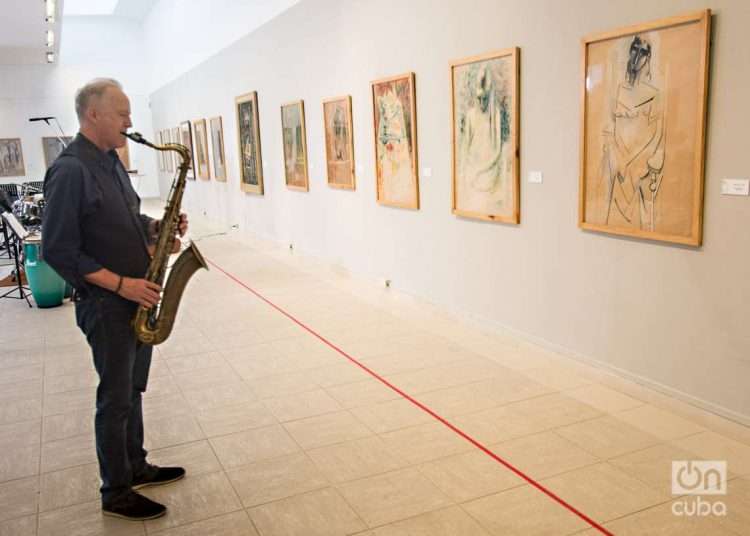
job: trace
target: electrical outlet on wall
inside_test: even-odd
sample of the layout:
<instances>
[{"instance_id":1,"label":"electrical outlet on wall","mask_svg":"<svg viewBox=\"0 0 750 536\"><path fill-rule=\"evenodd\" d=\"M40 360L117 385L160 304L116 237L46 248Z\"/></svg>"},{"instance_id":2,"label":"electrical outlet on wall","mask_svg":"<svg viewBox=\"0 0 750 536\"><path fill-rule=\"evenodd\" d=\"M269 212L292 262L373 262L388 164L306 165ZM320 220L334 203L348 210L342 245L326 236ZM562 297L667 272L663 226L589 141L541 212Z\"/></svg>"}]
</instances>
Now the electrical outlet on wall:
<instances>
[{"instance_id":1,"label":"electrical outlet on wall","mask_svg":"<svg viewBox=\"0 0 750 536\"><path fill-rule=\"evenodd\" d=\"M528 175L528 181L529 183L538 184L542 184L543 182L543 175L541 171L530 171Z\"/></svg>"},{"instance_id":2,"label":"electrical outlet on wall","mask_svg":"<svg viewBox=\"0 0 750 536\"><path fill-rule=\"evenodd\" d=\"M746 179L722 179L721 184L721 194L725 195L746 196L750 195L750 180Z\"/></svg>"}]
</instances>

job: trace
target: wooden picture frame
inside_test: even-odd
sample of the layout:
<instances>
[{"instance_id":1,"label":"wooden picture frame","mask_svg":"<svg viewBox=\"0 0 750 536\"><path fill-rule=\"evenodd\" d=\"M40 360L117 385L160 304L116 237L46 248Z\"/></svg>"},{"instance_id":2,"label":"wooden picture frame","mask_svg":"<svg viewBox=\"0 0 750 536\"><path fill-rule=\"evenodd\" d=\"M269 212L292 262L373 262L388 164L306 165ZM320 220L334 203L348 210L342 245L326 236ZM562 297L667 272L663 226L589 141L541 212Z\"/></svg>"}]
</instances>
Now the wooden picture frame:
<instances>
[{"instance_id":1,"label":"wooden picture frame","mask_svg":"<svg viewBox=\"0 0 750 536\"><path fill-rule=\"evenodd\" d=\"M300 100L282 104L281 109L282 134L285 180L288 189L309 192L309 181L307 155L306 132L304 105L304 101Z\"/></svg>"},{"instance_id":2,"label":"wooden picture frame","mask_svg":"<svg viewBox=\"0 0 750 536\"><path fill-rule=\"evenodd\" d=\"M323 111L328 185L333 188L355 190L356 186L353 139L352 100L350 95L328 98L323 101Z\"/></svg>"},{"instance_id":3,"label":"wooden picture frame","mask_svg":"<svg viewBox=\"0 0 750 536\"><path fill-rule=\"evenodd\" d=\"M375 157L376 199L379 204L400 208L419 209L418 146L417 137L415 76L413 72L371 81Z\"/></svg>"},{"instance_id":4,"label":"wooden picture frame","mask_svg":"<svg viewBox=\"0 0 750 536\"><path fill-rule=\"evenodd\" d=\"M452 211L456 216L514 224L520 224L519 95L519 47L514 47L456 60L450 63L452 156Z\"/></svg>"},{"instance_id":5,"label":"wooden picture frame","mask_svg":"<svg viewBox=\"0 0 750 536\"><path fill-rule=\"evenodd\" d=\"M179 169L179 167L181 160L178 153L174 151L170 151L169 154L173 164L173 168L175 172ZM180 138L180 127L179 126L170 129L172 143L179 144L181 143Z\"/></svg>"},{"instance_id":6,"label":"wooden picture frame","mask_svg":"<svg viewBox=\"0 0 750 536\"><path fill-rule=\"evenodd\" d=\"M25 176L25 168L23 156L22 143L21 138L0 138L0 177L20 177Z\"/></svg>"},{"instance_id":7,"label":"wooden picture frame","mask_svg":"<svg viewBox=\"0 0 750 536\"><path fill-rule=\"evenodd\" d=\"M195 171L195 160L193 148L193 140L191 122L189 121L183 121L180 125L180 143L188 149L190 155L188 172L187 173L187 179L196 180Z\"/></svg>"},{"instance_id":8,"label":"wooden picture frame","mask_svg":"<svg viewBox=\"0 0 750 536\"><path fill-rule=\"evenodd\" d=\"M263 195L264 189L261 144L259 125L258 99L256 90L235 98L235 110L237 125L238 147L238 156L240 167L240 185L243 192Z\"/></svg>"},{"instance_id":9,"label":"wooden picture frame","mask_svg":"<svg viewBox=\"0 0 750 536\"><path fill-rule=\"evenodd\" d=\"M215 180L223 182L227 180L224 143L223 125L221 116L217 116L209 119L209 127L211 142L211 149L212 153L211 158L213 174Z\"/></svg>"},{"instance_id":10,"label":"wooden picture frame","mask_svg":"<svg viewBox=\"0 0 750 536\"><path fill-rule=\"evenodd\" d=\"M115 149L122 164L126 171L130 172L131 166L128 141L126 138L125 144L121 147Z\"/></svg>"},{"instance_id":11,"label":"wooden picture frame","mask_svg":"<svg viewBox=\"0 0 750 536\"><path fill-rule=\"evenodd\" d=\"M45 166L48 169L64 149L63 143L60 141L60 137L53 136L51 137L42 137L42 144ZM71 136L66 136L62 138L67 146L74 138Z\"/></svg>"},{"instance_id":12,"label":"wooden picture frame","mask_svg":"<svg viewBox=\"0 0 750 536\"><path fill-rule=\"evenodd\" d=\"M579 198L579 225L582 229L618 235L693 246L701 245L702 233L707 100L708 95L711 12L706 10L588 36L582 40L581 122Z\"/></svg>"},{"instance_id":13,"label":"wooden picture frame","mask_svg":"<svg viewBox=\"0 0 750 536\"><path fill-rule=\"evenodd\" d=\"M210 180L210 171L208 151L208 145L206 123L205 119L199 119L192 122L195 136L195 158L196 168L198 177L204 180Z\"/></svg>"}]
</instances>

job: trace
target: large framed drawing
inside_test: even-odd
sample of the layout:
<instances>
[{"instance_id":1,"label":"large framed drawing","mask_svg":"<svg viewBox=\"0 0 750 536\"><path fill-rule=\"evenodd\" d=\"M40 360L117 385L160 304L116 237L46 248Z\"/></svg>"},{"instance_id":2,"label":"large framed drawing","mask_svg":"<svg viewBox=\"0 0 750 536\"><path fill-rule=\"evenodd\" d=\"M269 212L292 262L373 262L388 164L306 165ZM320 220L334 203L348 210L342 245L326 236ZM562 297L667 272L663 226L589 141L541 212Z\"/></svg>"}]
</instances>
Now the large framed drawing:
<instances>
[{"instance_id":1,"label":"large framed drawing","mask_svg":"<svg viewBox=\"0 0 750 536\"><path fill-rule=\"evenodd\" d=\"M309 190L305 120L304 107L304 102L301 100L281 105L281 112L285 177L287 187L294 190L305 191Z\"/></svg>"},{"instance_id":2,"label":"large framed drawing","mask_svg":"<svg viewBox=\"0 0 750 536\"><path fill-rule=\"evenodd\" d=\"M452 191L452 208L454 215L515 224L520 222L520 196L518 139L519 135L519 48L510 48L504 50L454 61L451 65Z\"/></svg>"},{"instance_id":3,"label":"large framed drawing","mask_svg":"<svg viewBox=\"0 0 750 536\"><path fill-rule=\"evenodd\" d=\"M63 150L73 139L71 136L62 137L62 142L60 137L43 137L42 140L43 151L45 163L45 167L49 168Z\"/></svg>"},{"instance_id":4,"label":"large framed drawing","mask_svg":"<svg viewBox=\"0 0 750 536\"><path fill-rule=\"evenodd\" d=\"M195 135L195 159L198 177L202 179L209 180L210 176L206 123L205 119L201 119L193 121L193 127Z\"/></svg>"},{"instance_id":5,"label":"large framed drawing","mask_svg":"<svg viewBox=\"0 0 750 536\"><path fill-rule=\"evenodd\" d=\"M8 138L0 139L0 176L8 177L21 176L25 176L25 169L23 157L21 139L19 138Z\"/></svg>"},{"instance_id":6,"label":"large framed drawing","mask_svg":"<svg viewBox=\"0 0 750 536\"><path fill-rule=\"evenodd\" d=\"M419 203L415 77L413 72L378 80L371 82L373 105L376 178L376 194L378 203L396 207L418 209Z\"/></svg>"},{"instance_id":7,"label":"large framed drawing","mask_svg":"<svg viewBox=\"0 0 750 536\"><path fill-rule=\"evenodd\" d=\"M583 57L579 226L583 229L696 246L702 243L702 227L706 109L708 85L710 29L710 10L590 36L583 39Z\"/></svg>"},{"instance_id":8,"label":"large framed drawing","mask_svg":"<svg viewBox=\"0 0 750 536\"><path fill-rule=\"evenodd\" d=\"M212 150L211 161L213 165L213 175L216 180L224 182L227 180L224 144L223 128L221 115L209 119L209 126Z\"/></svg>"},{"instance_id":9,"label":"large framed drawing","mask_svg":"<svg viewBox=\"0 0 750 536\"><path fill-rule=\"evenodd\" d=\"M187 178L190 179L195 180L195 160L194 156L191 123L190 121L185 121L180 124L180 143L186 147L190 154L189 168L188 169Z\"/></svg>"},{"instance_id":10,"label":"large framed drawing","mask_svg":"<svg viewBox=\"0 0 750 536\"><path fill-rule=\"evenodd\" d=\"M237 97L235 102L237 121L238 143L240 167L240 184L243 191L248 193L263 194L264 190L263 181L262 163L257 92L253 92Z\"/></svg>"},{"instance_id":11,"label":"large framed drawing","mask_svg":"<svg viewBox=\"0 0 750 536\"><path fill-rule=\"evenodd\" d=\"M334 188L348 189L355 190L355 176L353 142L352 113L352 106L351 95L327 99L323 101L324 123L327 166L327 177L328 185Z\"/></svg>"}]
</instances>

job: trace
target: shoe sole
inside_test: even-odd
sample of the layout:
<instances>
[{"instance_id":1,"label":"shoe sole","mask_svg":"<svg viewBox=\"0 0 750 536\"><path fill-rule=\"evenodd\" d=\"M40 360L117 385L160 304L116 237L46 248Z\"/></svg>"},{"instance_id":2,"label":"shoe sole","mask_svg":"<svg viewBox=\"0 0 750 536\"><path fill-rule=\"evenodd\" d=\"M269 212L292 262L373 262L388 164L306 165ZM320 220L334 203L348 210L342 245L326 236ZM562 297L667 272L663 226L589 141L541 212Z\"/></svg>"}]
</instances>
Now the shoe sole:
<instances>
[{"instance_id":1,"label":"shoe sole","mask_svg":"<svg viewBox=\"0 0 750 536\"><path fill-rule=\"evenodd\" d=\"M180 476L173 479L157 482L149 482L131 486L131 489L135 491L141 489L148 487L152 487L164 485L172 483L180 480L184 478L185 474L180 475Z\"/></svg>"},{"instance_id":2,"label":"shoe sole","mask_svg":"<svg viewBox=\"0 0 750 536\"><path fill-rule=\"evenodd\" d=\"M155 519L163 516L167 514L166 509L160 513L149 516L137 517L132 516L128 516L104 510L102 510L102 514L106 516L118 518L131 521L142 521Z\"/></svg>"}]
</instances>

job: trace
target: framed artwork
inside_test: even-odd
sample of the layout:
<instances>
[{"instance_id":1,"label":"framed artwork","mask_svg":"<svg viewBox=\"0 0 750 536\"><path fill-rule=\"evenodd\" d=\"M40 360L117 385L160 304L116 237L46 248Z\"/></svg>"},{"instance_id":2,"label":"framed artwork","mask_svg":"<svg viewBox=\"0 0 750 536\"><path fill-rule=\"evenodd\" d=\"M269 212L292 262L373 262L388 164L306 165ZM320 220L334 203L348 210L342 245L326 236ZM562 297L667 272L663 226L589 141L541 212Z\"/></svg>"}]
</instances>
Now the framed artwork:
<instances>
[{"instance_id":1,"label":"framed artwork","mask_svg":"<svg viewBox=\"0 0 750 536\"><path fill-rule=\"evenodd\" d=\"M452 194L452 212L460 216L516 224L520 221L520 191L518 142L519 130L519 48L511 48L451 62Z\"/></svg>"},{"instance_id":2,"label":"framed artwork","mask_svg":"<svg viewBox=\"0 0 750 536\"><path fill-rule=\"evenodd\" d=\"M126 171L130 171L130 160L128 143L127 138L124 146L115 149Z\"/></svg>"},{"instance_id":3,"label":"framed artwork","mask_svg":"<svg viewBox=\"0 0 750 536\"><path fill-rule=\"evenodd\" d=\"M305 191L309 190L307 158L306 135L304 108L304 102L301 100L281 105L281 113L285 177L287 187L294 190Z\"/></svg>"},{"instance_id":4,"label":"framed artwork","mask_svg":"<svg viewBox=\"0 0 750 536\"><path fill-rule=\"evenodd\" d=\"M323 107L327 168L327 177L328 185L334 188L348 189L355 190L355 174L353 144L352 111L352 105L351 96L347 96L331 98L323 101Z\"/></svg>"},{"instance_id":5,"label":"framed artwork","mask_svg":"<svg viewBox=\"0 0 750 536\"><path fill-rule=\"evenodd\" d=\"M221 116L209 118L209 127L211 140L212 154L211 161L213 165L213 174L215 179L219 181L225 181L227 180L222 120Z\"/></svg>"},{"instance_id":6,"label":"framed artwork","mask_svg":"<svg viewBox=\"0 0 750 536\"><path fill-rule=\"evenodd\" d=\"M373 105L376 174L376 194L378 203L395 207L419 209L419 201L415 84L414 72L371 82Z\"/></svg>"},{"instance_id":7,"label":"framed artwork","mask_svg":"<svg viewBox=\"0 0 750 536\"><path fill-rule=\"evenodd\" d=\"M171 159L173 163L173 168L176 172L179 168L181 160L177 152L171 150L168 154ZM180 142L180 127L176 127L171 129L170 128L171 134L170 140L171 138L172 143L178 144L182 142Z\"/></svg>"},{"instance_id":8,"label":"framed artwork","mask_svg":"<svg viewBox=\"0 0 750 536\"><path fill-rule=\"evenodd\" d=\"M156 154L157 155L159 171L166 172L166 162L163 151L157 151ZM164 137L164 131L159 131L156 133L157 139L157 144L162 146L165 142Z\"/></svg>"},{"instance_id":9,"label":"framed artwork","mask_svg":"<svg viewBox=\"0 0 750 536\"><path fill-rule=\"evenodd\" d=\"M0 176L6 177L25 176L25 169L23 157L21 139L19 138L0 138Z\"/></svg>"},{"instance_id":10,"label":"framed artwork","mask_svg":"<svg viewBox=\"0 0 750 536\"><path fill-rule=\"evenodd\" d=\"M262 159L259 126L258 99L256 91L235 98L235 103L237 122L238 144L238 150L240 165L240 184L243 191L248 193L263 194L264 190L263 184Z\"/></svg>"},{"instance_id":11,"label":"framed artwork","mask_svg":"<svg viewBox=\"0 0 750 536\"><path fill-rule=\"evenodd\" d=\"M696 246L702 242L704 159L709 62L710 10L694 13L585 37L582 44L583 75L581 83L581 140L579 202L579 227L588 230Z\"/></svg>"},{"instance_id":12,"label":"framed artwork","mask_svg":"<svg viewBox=\"0 0 750 536\"><path fill-rule=\"evenodd\" d=\"M72 141L73 137L71 136L61 137L65 144L65 146L59 137L43 137L42 140L43 151L45 163L45 167L49 168L66 146Z\"/></svg>"},{"instance_id":13,"label":"framed artwork","mask_svg":"<svg viewBox=\"0 0 750 536\"><path fill-rule=\"evenodd\" d=\"M210 179L210 172L208 156L208 143L207 139L206 122L204 118L193 122L193 126L195 135L195 161L198 175L201 179L208 180Z\"/></svg>"},{"instance_id":14,"label":"framed artwork","mask_svg":"<svg viewBox=\"0 0 750 536\"><path fill-rule=\"evenodd\" d=\"M181 144L188 148L190 155L190 159L187 177L189 179L195 180L195 161L193 149L191 124L190 121L185 121L180 124L180 134Z\"/></svg>"}]
</instances>

